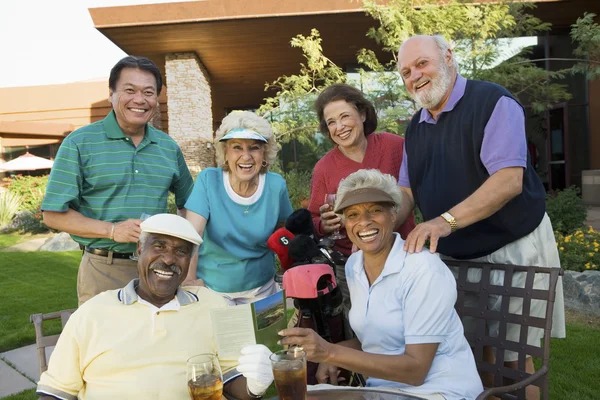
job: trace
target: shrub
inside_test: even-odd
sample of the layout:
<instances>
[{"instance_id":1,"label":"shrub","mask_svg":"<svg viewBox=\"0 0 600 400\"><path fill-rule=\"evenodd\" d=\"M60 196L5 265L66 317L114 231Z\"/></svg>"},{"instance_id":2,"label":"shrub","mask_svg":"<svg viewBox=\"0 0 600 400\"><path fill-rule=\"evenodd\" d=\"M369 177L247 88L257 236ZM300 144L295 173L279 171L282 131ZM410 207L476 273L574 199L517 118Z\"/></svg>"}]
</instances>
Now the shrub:
<instances>
[{"instance_id":1,"label":"shrub","mask_svg":"<svg viewBox=\"0 0 600 400\"><path fill-rule=\"evenodd\" d=\"M168 200L167 207L168 208L167 212L173 214L177 214L178 210L175 199L175 195L173 193L169 192L168 196Z\"/></svg>"},{"instance_id":2,"label":"shrub","mask_svg":"<svg viewBox=\"0 0 600 400\"><path fill-rule=\"evenodd\" d=\"M582 271L587 270L600 270L600 232L595 231L591 226L587 229L580 229L569 235L564 235L559 232L555 232L556 242L559 252L562 268L566 270Z\"/></svg>"},{"instance_id":3,"label":"shrub","mask_svg":"<svg viewBox=\"0 0 600 400\"><path fill-rule=\"evenodd\" d=\"M30 233L35 234L48 232L49 229L43 222L42 212L38 209L39 210L27 210L19 212L15 217L11 225L12 231L21 231L25 233Z\"/></svg>"},{"instance_id":4,"label":"shrub","mask_svg":"<svg viewBox=\"0 0 600 400\"><path fill-rule=\"evenodd\" d=\"M49 230L42 222L42 215L40 208L45 192L48 180L48 176L26 176L18 175L14 177L4 179L8 184L6 187L8 191L21 197L21 203L17 213L10 227L14 231L20 231L34 233L41 233Z\"/></svg>"},{"instance_id":5,"label":"shrub","mask_svg":"<svg viewBox=\"0 0 600 400\"><path fill-rule=\"evenodd\" d=\"M573 232L578 229L582 228L587 215L587 211L583 202L579 196L580 190L575 185L553 194L549 193L546 198L546 209L553 225L554 229L565 235Z\"/></svg>"},{"instance_id":6,"label":"shrub","mask_svg":"<svg viewBox=\"0 0 600 400\"><path fill-rule=\"evenodd\" d=\"M304 207L307 205L302 203L309 199L310 195L311 174L309 172L293 170L283 174L283 176L286 182L289 195L293 209Z\"/></svg>"},{"instance_id":7,"label":"shrub","mask_svg":"<svg viewBox=\"0 0 600 400\"><path fill-rule=\"evenodd\" d=\"M21 202L21 198L17 194L7 191L3 191L5 192L0 192L0 228L3 228L9 225L18 211Z\"/></svg>"},{"instance_id":8,"label":"shrub","mask_svg":"<svg viewBox=\"0 0 600 400\"><path fill-rule=\"evenodd\" d=\"M27 210L39 210L45 193L48 180L48 176L26 176L18 175L11 178L5 178L6 183L8 181L7 190L20 196L22 200L20 211Z\"/></svg>"},{"instance_id":9,"label":"shrub","mask_svg":"<svg viewBox=\"0 0 600 400\"><path fill-rule=\"evenodd\" d=\"M414 210L414 214L415 224L417 225L423 222L424 222L422 214L420 211L421 210L417 207L415 207Z\"/></svg>"}]
</instances>

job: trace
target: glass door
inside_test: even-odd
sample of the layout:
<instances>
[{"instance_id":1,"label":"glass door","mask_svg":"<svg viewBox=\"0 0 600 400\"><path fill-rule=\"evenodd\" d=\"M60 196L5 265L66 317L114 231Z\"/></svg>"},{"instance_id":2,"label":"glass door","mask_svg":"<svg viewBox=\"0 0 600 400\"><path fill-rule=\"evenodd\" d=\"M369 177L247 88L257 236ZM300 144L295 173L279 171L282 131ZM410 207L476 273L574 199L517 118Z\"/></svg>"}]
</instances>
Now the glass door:
<instances>
[{"instance_id":1,"label":"glass door","mask_svg":"<svg viewBox=\"0 0 600 400\"><path fill-rule=\"evenodd\" d=\"M549 190L562 190L570 185L570 180L568 158L568 138L567 115L567 107L563 104L551 109L547 111L547 144L549 157L547 166Z\"/></svg>"}]
</instances>

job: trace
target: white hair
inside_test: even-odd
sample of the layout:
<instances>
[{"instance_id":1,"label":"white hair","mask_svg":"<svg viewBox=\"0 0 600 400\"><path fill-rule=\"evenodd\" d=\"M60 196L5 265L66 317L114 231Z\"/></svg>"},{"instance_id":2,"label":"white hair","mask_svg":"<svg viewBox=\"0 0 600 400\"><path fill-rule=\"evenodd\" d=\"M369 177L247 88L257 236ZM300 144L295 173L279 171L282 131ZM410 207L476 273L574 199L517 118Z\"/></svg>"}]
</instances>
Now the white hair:
<instances>
[{"instance_id":1,"label":"white hair","mask_svg":"<svg viewBox=\"0 0 600 400\"><path fill-rule=\"evenodd\" d=\"M228 169L225 158L227 141L220 142L218 141L230 131L237 128L243 128L253 130L268 140L264 145L264 160L267 165L261 168L261 173L266 173L269 167L275 162L278 150L278 146L274 136L272 128L269 122L263 118L252 112L246 111L233 111L223 119L221 124L215 134L215 148L217 164L227 171Z\"/></svg>"},{"instance_id":2,"label":"white hair","mask_svg":"<svg viewBox=\"0 0 600 400\"><path fill-rule=\"evenodd\" d=\"M447 52L452 50L450 45L442 35L437 34L431 36L440 51L440 55L442 62L445 57ZM453 53L451 53L452 65L455 71L458 72L458 63Z\"/></svg>"},{"instance_id":3,"label":"white hair","mask_svg":"<svg viewBox=\"0 0 600 400\"><path fill-rule=\"evenodd\" d=\"M387 193L392 197L394 204L392 211L394 215L397 215L403 203L403 193L399 187L396 179L392 176L388 174L384 174L376 169L361 169L349 175L339 183L336 199L336 208L348 192L358 189L369 188L375 188Z\"/></svg>"},{"instance_id":4,"label":"white hair","mask_svg":"<svg viewBox=\"0 0 600 400\"><path fill-rule=\"evenodd\" d=\"M150 233L148 232L143 232L145 231L141 232L140 236L138 240L139 241L142 248L145 246L146 242L148 239L150 235Z\"/></svg>"}]
</instances>

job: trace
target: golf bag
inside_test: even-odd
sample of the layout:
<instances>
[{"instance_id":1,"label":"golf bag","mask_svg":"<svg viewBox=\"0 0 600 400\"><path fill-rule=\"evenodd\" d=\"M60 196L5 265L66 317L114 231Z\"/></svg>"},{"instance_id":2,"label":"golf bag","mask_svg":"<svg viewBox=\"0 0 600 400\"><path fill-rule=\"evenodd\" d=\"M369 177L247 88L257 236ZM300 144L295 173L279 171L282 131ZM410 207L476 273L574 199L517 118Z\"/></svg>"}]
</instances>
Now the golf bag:
<instances>
[{"instance_id":1,"label":"golf bag","mask_svg":"<svg viewBox=\"0 0 600 400\"><path fill-rule=\"evenodd\" d=\"M345 336L342 294L337 286L333 270L328 264L307 264L295 266L287 270L283 276L283 287L288 298L293 298L295 307L298 311L296 327L311 328L327 341L335 343L345 340ZM318 367L317 363L307 362L307 378L308 384L317 384L315 375Z\"/></svg>"}]
</instances>

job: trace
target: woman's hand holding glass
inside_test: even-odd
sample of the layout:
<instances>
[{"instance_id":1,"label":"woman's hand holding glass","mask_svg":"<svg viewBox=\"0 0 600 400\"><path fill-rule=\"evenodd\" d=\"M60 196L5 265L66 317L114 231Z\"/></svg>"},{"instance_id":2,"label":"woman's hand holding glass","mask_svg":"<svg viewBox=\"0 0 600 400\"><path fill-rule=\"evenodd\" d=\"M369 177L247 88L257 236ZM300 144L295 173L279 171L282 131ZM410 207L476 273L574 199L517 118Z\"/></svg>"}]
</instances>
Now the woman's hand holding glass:
<instances>
[{"instance_id":1,"label":"woman's hand holding glass","mask_svg":"<svg viewBox=\"0 0 600 400\"><path fill-rule=\"evenodd\" d=\"M280 344L286 346L296 346L301 347L306 354L307 360L319 363L324 362L328 362L333 344L328 342L312 329L308 328L289 328L281 331L277 334L284 337L280 340Z\"/></svg>"},{"instance_id":2,"label":"woman's hand holding glass","mask_svg":"<svg viewBox=\"0 0 600 400\"><path fill-rule=\"evenodd\" d=\"M321 221L323 231L327 234L331 234L330 237L335 240L342 239L346 237L342 234L340 234L339 230L342 226L341 225L341 218L333 211L335 203L335 194L327 194L325 197L325 203L319 208Z\"/></svg>"}]
</instances>

